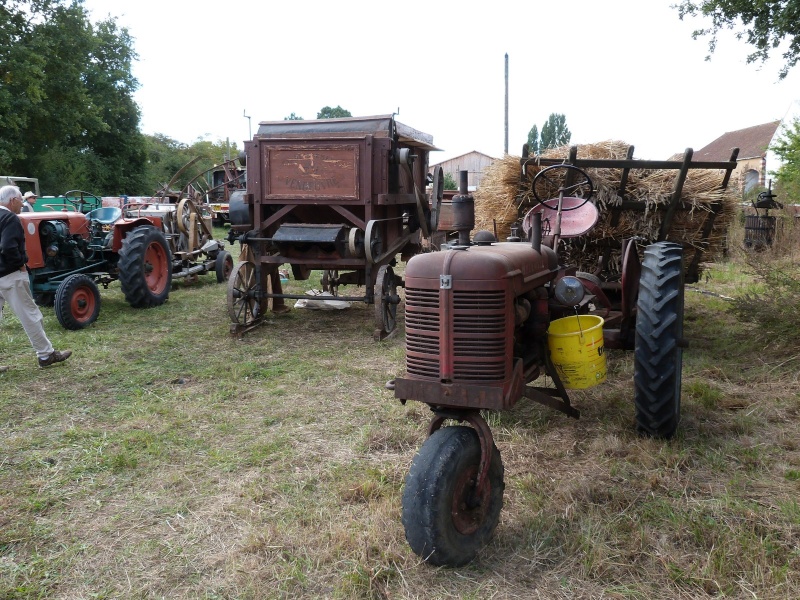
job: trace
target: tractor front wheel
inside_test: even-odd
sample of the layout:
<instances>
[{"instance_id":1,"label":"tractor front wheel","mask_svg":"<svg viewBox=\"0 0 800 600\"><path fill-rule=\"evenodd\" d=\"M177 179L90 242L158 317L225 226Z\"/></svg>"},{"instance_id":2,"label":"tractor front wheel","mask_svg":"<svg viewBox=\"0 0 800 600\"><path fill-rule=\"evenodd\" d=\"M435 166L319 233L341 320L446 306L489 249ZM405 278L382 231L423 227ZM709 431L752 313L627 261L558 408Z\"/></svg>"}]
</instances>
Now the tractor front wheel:
<instances>
[{"instance_id":1,"label":"tractor front wheel","mask_svg":"<svg viewBox=\"0 0 800 600\"><path fill-rule=\"evenodd\" d=\"M408 543L414 552L424 560L438 566L461 566L471 561L491 537L498 523L502 506L504 487L502 462L499 451L493 445L485 489L479 494L475 491L481 459L480 441L474 428L462 426L448 426L435 431L422 446L413 461L406 480L402 501L402 521Z\"/></svg>"},{"instance_id":2,"label":"tractor front wheel","mask_svg":"<svg viewBox=\"0 0 800 600\"><path fill-rule=\"evenodd\" d=\"M124 238L119 255L119 278L126 301L134 308L148 308L158 306L166 302L171 288L172 276L171 254L164 234L154 227L145 225L135 228Z\"/></svg>"},{"instance_id":3,"label":"tractor front wheel","mask_svg":"<svg viewBox=\"0 0 800 600\"><path fill-rule=\"evenodd\" d=\"M97 286L90 276L82 274L73 274L65 279L58 287L55 296L54 308L57 319L64 328L70 330L77 330L87 327L97 319L100 309L100 294Z\"/></svg>"},{"instance_id":4,"label":"tractor front wheel","mask_svg":"<svg viewBox=\"0 0 800 600\"><path fill-rule=\"evenodd\" d=\"M642 264L637 309L634 366L635 409L637 429L642 433L658 438L670 438L675 434L680 418L680 399L681 395L684 304L683 252L680 244L667 242L658 242L646 248Z\"/></svg>"}]
</instances>

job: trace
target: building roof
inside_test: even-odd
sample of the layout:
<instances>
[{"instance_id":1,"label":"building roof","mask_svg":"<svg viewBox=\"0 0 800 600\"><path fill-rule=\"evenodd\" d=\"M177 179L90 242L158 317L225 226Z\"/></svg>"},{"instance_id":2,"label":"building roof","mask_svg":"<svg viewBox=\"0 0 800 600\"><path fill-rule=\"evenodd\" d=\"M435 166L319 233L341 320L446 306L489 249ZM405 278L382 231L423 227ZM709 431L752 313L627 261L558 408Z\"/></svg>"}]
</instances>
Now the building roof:
<instances>
[{"instance_id":1,"label":"building roof","mask_svg":"<svg viewBox=\"0 0 800 600\"><path fill-rule=\"evenodd\" d=\"M726 133L704 147L694 152L693 159L703 161L725 161L730 159L732 148L739 147L738 160L765 156L767 149L781 121L777 120L768 123Z\"/></svg>"},{"instance_id":2,"label":"building roof","mask_svg":"<svg viewBox=\"0 0 800 600\"><path fill-rule=\"evenodd\" d=\"M474 150L469 152L450 158L431 165L431 167L443 164L449 162L453 161L472 155L479 155L487 158L493 161L497 159L491 156L481 152Z\"/></svg>"}]
</instances>

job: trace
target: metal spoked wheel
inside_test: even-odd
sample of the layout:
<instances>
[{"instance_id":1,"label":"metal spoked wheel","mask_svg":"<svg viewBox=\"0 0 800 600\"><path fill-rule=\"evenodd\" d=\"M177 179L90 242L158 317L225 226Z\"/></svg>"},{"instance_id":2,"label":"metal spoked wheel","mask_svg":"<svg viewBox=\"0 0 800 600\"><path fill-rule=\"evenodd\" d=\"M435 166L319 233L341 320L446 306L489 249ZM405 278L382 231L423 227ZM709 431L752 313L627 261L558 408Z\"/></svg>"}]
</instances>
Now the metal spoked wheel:
<instances>
[{"instance_id":1,"label":"metal spoked wheel","mask_svg":"<svg viewBox=\"0 0 800 600\"><path fill-rule=\"evenodd\" d=\"M397 294L397 287L393 270L389 265L384 265L379 268L374 288L374 298L376 322L376 336L382 339L389 335L395 330L397 322L397 307L399 303L399 298Z\"/></svg>"},{"instance_id":2,"label":"metal spoked wheel","mask_svg":"<svg viewBox=\"0 0 800 600\"><path fill-rule=\"evenodd\" d=\"M647 247L643 257L637 308L634 374L636 424L639 431L653 437L668 438L673 436L679 423L682 373L682 355L684 308L683 256L682 245L667 242L658 242Z\"/></svg>"},{"instance_id":3,"label":"metal spoked wheel","mask_svg":"<svg viewBox=\"0 0 800 600\"><path fill-rule=\"evenodd\" d=\"M248 327L257 324L263 317L263 312L261 304L261 288L254 263L247 261L240 261L235 264L228 280L227 301L228 313L233 323L244 327Z\"/></svg>"},{"instance_id":4,"label":"metal spoked wheel","mask_svg":"<svg viewBox=\"0 0 800 600\"><path fill-rule=\"evenodd\" d=\"M328 269L323 271L321 279L321 284L323 291L328 292L333 296L338 296L339 278L338 270L330 270Z\"/></svg>"},{"instance_id":5,"label":"metal spoked wheel","mask_svg":"<svg viewBox=\"0 0 800 600\"><path fill-rule=\"evenodd\" d=\"M402 501L402 521L408 543L414 552L426 561L439 566L460 566L469 563L490 539L499 521L504 490L503 467L499 451L493 445L486 485L480 496L475 493L481 458L480 440L475 429L463 426L449 426L437 430L426 440L413 460L405 485Z\"/></svg>"}]
</instances>

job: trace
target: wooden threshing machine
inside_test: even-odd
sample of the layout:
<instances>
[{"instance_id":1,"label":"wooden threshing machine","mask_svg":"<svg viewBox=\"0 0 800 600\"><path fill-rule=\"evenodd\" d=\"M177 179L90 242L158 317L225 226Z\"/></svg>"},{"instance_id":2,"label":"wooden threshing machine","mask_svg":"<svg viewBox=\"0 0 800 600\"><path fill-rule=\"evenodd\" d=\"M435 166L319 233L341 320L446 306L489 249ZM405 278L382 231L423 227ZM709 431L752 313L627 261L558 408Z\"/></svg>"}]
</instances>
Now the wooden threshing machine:
<instances>
[{"instance_id":1,"label":"wooden threshing machine","mask_svg":"<svg viewBox=\"0 0 800 600\"><path fill-rule=\"evenodd\" d=\"M362 301L376 306L375 338L382 339L396 328L397 289L404 281L392 271L399 254L404 261L421 250L421 237L428 237L437 227L439 193L431 206L426 190L428 182L428 153L435 149L431 136L397 122L392 115L366 117L317 120L293 120L261 123L253 140L245 142L246 189L232 193L230 204L231 241L238 239L243 249L228 286L228 306L232 333L241 334L259 323L268 309L278 312L287 309L283 300L308 297L283 293L277 268L288 263L296 280L307 280L313 270L322 270L321 287L343 301ZM339 286L348 284L365 287L363 296L339 296ZM441 190L441 184L434 180L434 189Z\"/></svg>"}]
</instances>

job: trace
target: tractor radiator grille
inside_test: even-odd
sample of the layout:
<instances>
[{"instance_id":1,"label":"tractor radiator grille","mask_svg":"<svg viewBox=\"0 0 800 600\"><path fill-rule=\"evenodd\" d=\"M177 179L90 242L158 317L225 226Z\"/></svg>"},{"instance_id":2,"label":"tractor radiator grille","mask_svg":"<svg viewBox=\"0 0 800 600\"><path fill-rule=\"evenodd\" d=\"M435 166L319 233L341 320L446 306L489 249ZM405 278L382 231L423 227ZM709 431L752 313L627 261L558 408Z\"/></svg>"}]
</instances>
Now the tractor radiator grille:
<instances>
[{"instance_id":1,"label":"tractor radiator grille","mask_svg":"<svg viewBox=\"0 0 800 600\"><path fill-rule=\"evenodd\" d=\"M440 322L439 289L427 290L406 287L406 330L407 370L410 376L439 380L446 376L441 371L443 346L452 348L451 364L453 381L475 381L488 382L505 380L507 376L507 341L512 332L507 332L507 313L504 290L474 291L452 290L452 333L447 331L447 324ZM440 345L440 330L443 338L448 335L452 335L451 344Z\"/></svg>"},{"instance_id":2,"label":"tractor radiator grille","mask_svg":"<svg viewBox=\"0 0 800 600\"><path fill-rule=\"evenodd\" d=\"M407 335L406 340L407 368L408 374L428 379L439 379L440 367L439 334L440 322L438 306L439 302L439 290L430 290L406 288L406 311L405 322Z\"/></svg>"},{"instance_id":3,"label":"tractor radiator grille","mask_svg":"<svg viewBox=\"0 0 800 600\"><path fill-rule=\"evenodd\" d=\"M453 295L454 320L453 325L453 380L458 381L462 380L481 381L501 381L505 378L506 348L507 335L505 331L506 316L505 305L505 294L503 290L491 290L487 291L455 291Z\"/></svg>"}]
</instances>

